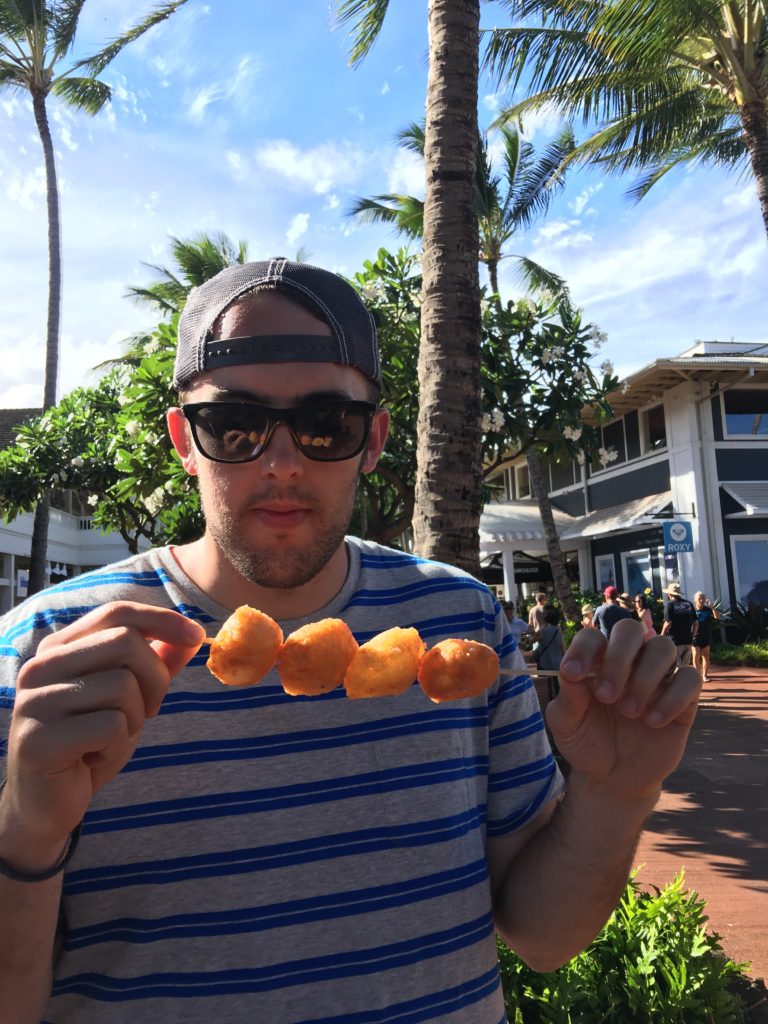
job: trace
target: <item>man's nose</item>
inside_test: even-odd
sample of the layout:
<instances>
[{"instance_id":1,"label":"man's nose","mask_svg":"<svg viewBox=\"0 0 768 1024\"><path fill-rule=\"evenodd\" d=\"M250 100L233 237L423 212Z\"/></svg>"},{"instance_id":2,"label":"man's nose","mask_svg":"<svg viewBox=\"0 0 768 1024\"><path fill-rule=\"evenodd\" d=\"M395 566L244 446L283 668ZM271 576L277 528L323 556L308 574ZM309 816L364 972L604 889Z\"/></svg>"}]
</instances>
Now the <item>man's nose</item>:
<instances>
[{"instance_id":1,"label":"man's nose","mask_svg":"<svg viewBox=\"0 0 768 1024\"><path fill-rule=\"evenodd\" d=\"M263 475L284 478L289 478L303 474L305 457L298 448L290 428L284 423L278 423L275 428L264 451L256 463Z\"/></svg>"}]
</instances>

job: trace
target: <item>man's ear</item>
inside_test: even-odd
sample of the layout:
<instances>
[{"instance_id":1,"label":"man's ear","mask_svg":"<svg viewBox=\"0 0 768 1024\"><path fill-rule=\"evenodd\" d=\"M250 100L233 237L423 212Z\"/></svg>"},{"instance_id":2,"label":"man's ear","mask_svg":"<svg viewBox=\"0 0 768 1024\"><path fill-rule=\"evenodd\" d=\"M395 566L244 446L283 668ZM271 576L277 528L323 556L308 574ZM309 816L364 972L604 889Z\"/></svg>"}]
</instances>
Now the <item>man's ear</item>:
<instances>
[{"instance_id":1,"label":"man's ear","mask_svg":"<svg viewBox=\"0 0 768 1024\"><path fill-rule=\"evenodd\" d=\"M186 471L193 476L197 475L196 452L187 420L180 408L172 408L166 412L167 428L174 447L177 452Z\"/></svg>"},{"instance_id":2,"label":"man's ear","mask_svg":"<svg viewBox=\"0 0 768 1024\"><path fill-rule=\"evenodd\" d=\"M390 414L386 408L381 408L376 411L372 422L370 434L361 466L361 472L369 473L373 471L384 448L388 434L390 422Z\"/></svg>"}]
</instances>

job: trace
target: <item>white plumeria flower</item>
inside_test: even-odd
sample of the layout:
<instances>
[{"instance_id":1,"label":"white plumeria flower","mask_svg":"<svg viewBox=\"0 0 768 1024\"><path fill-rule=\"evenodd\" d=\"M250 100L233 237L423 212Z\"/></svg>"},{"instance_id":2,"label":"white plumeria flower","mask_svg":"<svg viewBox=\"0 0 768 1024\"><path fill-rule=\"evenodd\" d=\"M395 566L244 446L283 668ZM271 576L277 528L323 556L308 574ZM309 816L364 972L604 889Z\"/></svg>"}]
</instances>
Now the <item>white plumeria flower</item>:
<instances>
[{"instance_id":1,"label":"white plumeria flower","mask_svg":"<svg viewBox=\"0 0 768 1024\"><path fill-rule=\"evenodd\" d=\"M77 468L81 468L85 465L83 458L79 456L72 458L70 463L73 467Z\"/></svg>"},{"instance_id":2,"label":"white plumeria flower","mask_svg":"<svg viewBox=\"0 0 768 1024\"><path fill-rule=\"evenodd\" d=\"M615 448L607 449L602 447L598 449L598 457L601 464L605 466L614 461L618 458L618 453Z\"/></svg>"},{"instance_id":3,"label":"white plumeria flower","mask_svg":"<svg viewBox=\"0 0 768 1024\"><path fill-rule=\"evenodd\" d=\"M155 447L159 445L161 441L160 437L157 434L151 433L146 435L146 443L153 447Z\"/></svg>"},{"instance_id":4,"label":"white plumeria flower","mask_svg":"<svg viewBox=\"0 0 768 1024\"><path fill-rule=\"evenodd\" d=\"M574 381L581 383L586 381L588 379L588 375L585 371L577 370L572 373Z\"/></svg>"},{"instance_id":5,"label":"white plumeria flower","mask_svg":"<svg viewBox=\"0 0 768 1024\"><path fill-rule=\"evenodd\" d=\"M600 366L601 371L606 375L610 375L613 374L614 368L613 363L609 360L605 360Z\"/></svg>"},{"instance_id":6,"label":"white plumeria flower","mask_svg":"<svg viewBox=\"0 0 768 1024\"><path fill-rule=\"evenodd\" d=\"M570 426L566 426L563 431L563 433L566 438L567 439L575 442L579 440L582 434L582 428L575 428Z\"/></svg>"},{"instance_id":7,"label":"white plumeria flower","mask_svg":"<svg viewBox=\"0 0 768 1024\"><path fill-rule=\"evenodd\" d=\"M124 429L128 437L133 440L137 437L140 430L140 423L136 420L132 420L127 422Z\"/></svg>"},{"instance_id":8,"label":"white plumeria flower","mask_svg":"<svg viewBox=\"0 0 768 1024\"><path fill-rule=\"evenodd\" d=\"M156 352L160 349L160 344L159 339L155 338L147 343L144 348L144 353L150 355Z\"/></svg>"},{"instance_id":9,"label":"white plumeria flower","mask_svg":"<svg viewBox=\"0 0 768 1024\"><path fill-rule=\"evenodd\" d=\"M563 357L565 351L563 347L556 346L551 349L551 353L553 358L559 359Z\"/></svg>"},{"instance_id":10,"label":"white plumeria flower","mask_svg":"<svg viewBox=\"0 0 768 1024\"><path fill-rule=\"evenodd\" d=\"M87 499L86 503L93 508L97 506L99 502L99 497L96 495L90 495Z\"/></svg>"},{"instance_id":11,"label":"white plumeria flower","mask_svg":"<svg viewBox=\"0 0 768 1024\"><path fill-rule=\"evenodd\" d=\"M585 463L586 459L584 451L579 451L576 456L578 464L582 467Z\"/></svg>"},{"instance_id":12,"label":"white plumeria flower","mask_svg":"<svg viewBox=\"0 0 768 1024\"><path fill-rule=\"evenodd\" d=\"M546 350L542 352L540 357L542 364L547 365L551 362L552 358L552 353Z\"/></svg>"}]
</instances>

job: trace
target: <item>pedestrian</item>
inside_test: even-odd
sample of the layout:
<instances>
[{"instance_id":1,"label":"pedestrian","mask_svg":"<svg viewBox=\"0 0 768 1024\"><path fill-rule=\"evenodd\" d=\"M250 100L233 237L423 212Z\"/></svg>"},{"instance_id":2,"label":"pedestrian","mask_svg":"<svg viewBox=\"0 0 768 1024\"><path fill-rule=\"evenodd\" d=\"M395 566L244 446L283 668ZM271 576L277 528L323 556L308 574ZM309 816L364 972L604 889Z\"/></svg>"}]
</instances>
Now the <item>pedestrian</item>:
<instances>
[{"instance_id":1,"label":"pedestrian","mask_svg":"<svg viewBox=\"0 0 768 1024\"><path fill-rule=\"evenodd\" d=\"M619 595L618 602L621 607L628 611L631 617L637 621L638 621L638 616L636 612L633 600L629 593L624 592Z\"/></svg>"},{"instance_id":2,"label":"pedestrian","mask_svg":"<svg viewBox=\"0 0 768 1024\"><path fill-rule=\"evenodd\" d=\"M545 623L542 629L537 635L533 650L537 668L543 671L558 672L565 652L564 638L560 626L560 614L557 608L550 604L546 604L544 610L544 617Z\"/></svg>"},{"instance_id":3,"label":"pedestrian","mask_svg":"<svg viewBox=\"0 0 768 1024\"><path fill-rule=\"evenodd\" d=\"M619 604L619 592L615 586L607 586L604 591L604 602L597 610L594 615L594 624L602 633L608 639L616 623L622 620L632 618L628 610Z\"/></svg>"},{"instance_id":4,"label":"pedestrian","mask_svg":"<svg viewBox=\"0 0 768 1024\"><path fill-rule=\"evenodd\" d=\"M698 621L693 604L683 595L679 583L674 582L667 587L665 592L669 599L665 607L664 622L662 628L662 635L669 635L676 645L678 666L686 666L691 664L692 660L691 650L693 641L698 629Z\"/></svg>"},{"instance_id":5,"label":"pedestrian","mask_svg":"<svg viewBox=\"0 0 768 1024\"><path fill-rule=\"evenodd\" d=\"M544 614L544 609L548 601L547 594L543 592L537 592L535 595L535 602L529 611L528 622L531 629L534 634L538 633L543 627L545 623Z\"/></svg>"},{"instance_id":6,"label":"pedestrian","mask_svg":"<svg viewBox=\"0 0 768 1024\"><path fill-rule=\"evenodd\" d=\"M635 611L638 619L645 629L645 635L646 639L657 634L653 621L652 613L648 605L647 599L645 593L638 593L634 599Z\"/></svg>"},{"instance_id":7,"label":"pedestrian","mask_svg":"<svg viewBox=\"0 0 768 1024\"><path fill-rule=\"evenodd\" d=\"M381 376L373 319L349 283L318 267L278 259L230 267L191 292L180 319L174 384L180 401L166 419L181 465L199 484L206 529L197 541L153 549L46 589L0 619L0 726L4 787L0 793L0 1021L66 1024L317 1022L410 1020L494 1024L504 1017L495 932L535 970L552 971L583 949L604 924L623 892L639 832L658 798L662 781L678 765L695 711L700 680L692 668L672 674L672 644L644 645L636 623L618 623L609 643L594 629L579 632L560 665L561 693L547 708L552 737L571 768L567 792L549 746L532 682L514 668L515 644L497 600L474 577L454 568L347 535L359 473L371 473L385 444L389 415L379 403ZM311 620L341 617L361 642L391 626L416 627L429 644L457 634L494 646L504 673L482 696L434 705L417 684L398 697L350 700L341 687L311 698L287 696L273 670L254 687L225 688L207 671L204 641L243 603L276 618L286 635Z\"/></svg>"},{"instance_id":8,"label":"pedestrian","mask_svg":"<svg viewBox=\"0 0 768 1024\"><path fill-rule=\"evenodd\" d=\"M514 638L516 643L519 645L521 637L532 633L530 625L518 616L516 614L515 604L510 601L502 601L502 607L508 623L510 632Z\"/></svg>"},{"instance_id":9,"label":"pedestrian","mask_svg":"<svg viewBox=\"0 0 768 1024\"><path fill-rule=\"evenodd\" d=\"M703 682L709 681L711 637L714 624L720 617L720 613L709 601L703 592L699 591L694 594L694 608L697 620L697 630L692 639L692 651L694 667L699 671Z\"/></svg>"},{"instance_id":10,"label":"pedestrian","mask_svg":"<svg viewBox=\"0 0 768 1024\"><path fill-rule=\"evenodd\" d=\"M581 606L581 624L582 628L597 628L593 620L594 618L595 609L592 604L586 603Z\"/></svg>"}]
</instances>

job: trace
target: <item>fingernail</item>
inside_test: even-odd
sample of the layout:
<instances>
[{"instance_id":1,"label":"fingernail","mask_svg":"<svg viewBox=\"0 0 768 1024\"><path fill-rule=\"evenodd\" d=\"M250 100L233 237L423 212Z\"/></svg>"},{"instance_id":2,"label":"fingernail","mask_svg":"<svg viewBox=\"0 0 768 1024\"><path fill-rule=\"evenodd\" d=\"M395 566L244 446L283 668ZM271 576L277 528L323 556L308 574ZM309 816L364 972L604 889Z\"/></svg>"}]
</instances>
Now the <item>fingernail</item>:
<instances>
[{"instance_id":1,"label":"fingernail","mask_svg":"<svg viewBox=\"0 0 768 1024\"><path fill-rule=\"evenodd\" d=\"M608 681L603 681L598 689L597 688L596 694L599 699L606 702L611 702L614 698L614 689L613 684Z\"/></svg>"},{"instance_id":2,"label":"fingernail","mask_svg":"<svg viewBox=\"0 0 768 1024\"><path fill-rule=\"evenodd\" d=\"M564 660L561 666L561 670L565 670L566 674L577 677L584 675L584 669L581 661L575 658Z\"/></svg>"},{"instance_id":3,"label":"fingernail","mask_svg":"<svg viewBox=\"0 0 768 1024\"><path fill-rule=\"evenodd\" d=\"M182 635L182 639L191 643L196 643L201 642L201 638L204 633L202 625L190 619L185 618L182 623L180 629Z\"/></svg>"}]
</instances>

